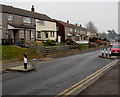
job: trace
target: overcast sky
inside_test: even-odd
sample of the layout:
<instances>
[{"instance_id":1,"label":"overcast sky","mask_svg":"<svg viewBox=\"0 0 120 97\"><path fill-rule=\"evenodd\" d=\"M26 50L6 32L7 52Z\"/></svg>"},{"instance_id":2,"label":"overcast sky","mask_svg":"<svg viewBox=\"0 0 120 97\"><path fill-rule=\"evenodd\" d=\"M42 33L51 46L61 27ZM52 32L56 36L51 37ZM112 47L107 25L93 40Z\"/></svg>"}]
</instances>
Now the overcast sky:
<instances>
[{"instance_id":1,"label":"overcast sky","mask_svg":"<svg viewBox=\"0 0 120 97\"><path fill-rule=\"evenodd\" d=\"M69 23L76 24L74 23L82 24L84 26L90 21L92 21L100 33L101 32L106 32L109 28L110 30L114 29L117 33L118 31L118 3L116 1L118 0L113 0L108 2L108 0L105 1L107 2L102 2L102 0L94 0L91 2L88 0L84 0L84 2L77 2L79 1L73 2L62 2L64 1L60 2L47 2L49 1L43 2L35 0L30 0L26 2L20 2L19 0L16 2L11 2L17 0L0 0L1 4L9 5L20 8L30 10L32 5L36 6L35 7L35 11L41 13L45 14L51 17L52 18L64 21L66 22L68 20L71 22ZM97 1L99 2L96 2Z\"/></svg>"}]
</instances>

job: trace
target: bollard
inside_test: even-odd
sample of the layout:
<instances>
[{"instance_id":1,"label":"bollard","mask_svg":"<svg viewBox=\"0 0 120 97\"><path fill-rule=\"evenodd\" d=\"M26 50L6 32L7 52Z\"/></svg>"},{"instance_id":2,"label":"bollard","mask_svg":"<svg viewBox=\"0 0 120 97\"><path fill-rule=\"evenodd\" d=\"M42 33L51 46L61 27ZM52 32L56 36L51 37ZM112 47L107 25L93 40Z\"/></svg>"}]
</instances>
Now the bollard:
<instances>
[{"instance_id":1,"label":"bollard","mask_svg":"<svg viewBox=\"0 0 120 97\"><path fill-rule=\"evenodd\" d=\"M102 51L102 57L104 57L104 48Z\"/></svg>"},{"instance_id":2,"label":"bollard","mask_svg":"<svg viewBox=\"0 0 120 97\"><path fill-rule=\"evenodd\" d=\"M104 58L106 54L106 49L104 49Z\"/></svg>"},{"instance_id":3,"label":"bollard","mask_svg":"<svg viewBox=\"0 0 120 97\"><path fill-rule=\"evenodd\" d=\"M111 57L111 49L109 47L109 57Z\"/></svg>"},{"instance_id":4,"label":"bollard","mask_svg":"<svg viewBox=\"0 0 120 97\"><path fill-rule=\"evenodd\" d=\"M24 69L27 69L27 53L24 53Z\"/></svg>"},{"instance_id":5,"label":"bollard","mask_svg":"<svg viewBox=\"0 0 120 97\"><path fill-rule=\"evenodd\" d=\"M108 52L106 47L106 58L108 56Z\"/></svg>"}]
</instances>

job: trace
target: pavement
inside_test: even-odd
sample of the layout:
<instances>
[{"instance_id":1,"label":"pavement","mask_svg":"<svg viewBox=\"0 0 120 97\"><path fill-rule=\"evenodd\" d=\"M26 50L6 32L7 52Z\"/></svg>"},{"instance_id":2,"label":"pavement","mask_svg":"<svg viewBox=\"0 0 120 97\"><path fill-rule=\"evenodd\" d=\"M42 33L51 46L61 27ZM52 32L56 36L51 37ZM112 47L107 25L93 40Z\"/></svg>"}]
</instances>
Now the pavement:
<instances>
[{"instance_id":1,"label":"pavement","mask_svg":"<svg viewBox=\"0 0 120 97\"><path fill-rule=\"evenodd\" d=\"M20 66L16 66L5 69L8 71L18 71L25 72L29 71L34 70L34 66L30 63L29 64L28 62L27 67L28 68L24 69L24 65L19 64L21 65Z\"/></svg>"},{"instance_id":2,"label":"pavement","mask_svg":"<svg viewBox=\"0 0 120 97\"><path fill-rule=\"evenodd\" d=\"M7 63L7 64L2 64L2 66L1 66L2 69L0 69L0 71L2 71L2 74L8 73L8 72L13 70L13 71L29 71L29 70L25 70L21 68L22 68L24 63L23 61L19 61L19 62ZM37 63L40 63L48 60L52 60L53 58L40 58L40 59L33 59L33 60L28 60L28 63L33 66L34 69L34 65L33 64L37 64ZM28 67L30 70L33 70L33 69L29 68L30 66ZM17 68L17 70L16 69ZM13 69L12 68L13 68ZM15 69L14 69L15 68ZM19 69L20 68L20 69ZM18 69L19 69L19 70Z\"/></svg>"},{"instance_id":3,"label":"pavement","mask_svg":"<svg viewBox=\"0 0 120 97\"><path fill-rule=\"evenodd\" d=\"M112 69L107 72L102 76L95 82L91 85L78 94L76 97L95 95L102 95L99 97L103 97L105 95L110 95L108 96L115 95L114 97L116 97L120 96L119 86L118 81L119 83L120 76L118 72L120 68L120 63L117 64L117 65L112 68Z\"/></svg>"}]
</instances>

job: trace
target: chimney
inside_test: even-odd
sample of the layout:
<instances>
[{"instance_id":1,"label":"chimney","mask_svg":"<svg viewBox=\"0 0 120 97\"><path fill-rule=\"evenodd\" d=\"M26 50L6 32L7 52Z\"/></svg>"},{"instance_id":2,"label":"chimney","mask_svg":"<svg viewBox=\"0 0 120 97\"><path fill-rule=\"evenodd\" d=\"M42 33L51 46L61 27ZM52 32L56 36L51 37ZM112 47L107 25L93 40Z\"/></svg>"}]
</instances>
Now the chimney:
<instances>
[{"instance_id":1,"label":"chimney","mask_svg":"<svg viewBox=\"0 0 120 97\"><path fill-rule=\"evenodd\" d=\"M69 20L67 20L67 23L69 23Z\"/></svg>"},{"instance_id":2,"label":"chimney","mask_svg":"<svg viewBox=\"0 0 120 97\"><path fill-rule=\"evenodd\" d=\"M35 10L34 5L32 5L31 11L34 12Z\"/></svg>"}]
</instances>

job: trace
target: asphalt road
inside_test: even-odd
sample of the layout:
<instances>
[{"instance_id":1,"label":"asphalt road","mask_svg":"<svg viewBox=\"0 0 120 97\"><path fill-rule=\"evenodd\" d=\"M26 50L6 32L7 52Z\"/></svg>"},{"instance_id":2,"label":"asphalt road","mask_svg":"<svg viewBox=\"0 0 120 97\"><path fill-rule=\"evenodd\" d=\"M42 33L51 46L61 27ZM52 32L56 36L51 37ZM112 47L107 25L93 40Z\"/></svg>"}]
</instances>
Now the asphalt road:
<instances>
[{"instance_id":1,"label":"asphalt road","mask_svg":"<svg viewBox=\"0 0 120 97\"><path fill-rule=\"evenodd\" d=\"M42 63L36 64L35 65L36 70L34 71L29 72L25 73L19 72L14 72L3 74L2 78L3 86L2 85L3 92L2 90L3 95L56 95L68 88L70 87L81 80L85 78L91 74L98 70L109 63L113 61L113 59L109 59L99 58L101 51L97 51L93 52L90 52L88 53L71 56L57 59L53 60L49 60Z\"/></svg>"}]
</instances>

